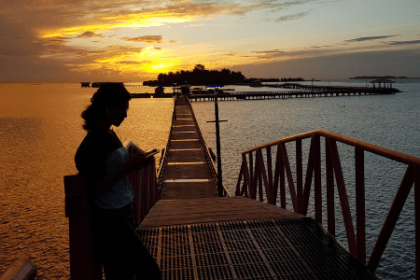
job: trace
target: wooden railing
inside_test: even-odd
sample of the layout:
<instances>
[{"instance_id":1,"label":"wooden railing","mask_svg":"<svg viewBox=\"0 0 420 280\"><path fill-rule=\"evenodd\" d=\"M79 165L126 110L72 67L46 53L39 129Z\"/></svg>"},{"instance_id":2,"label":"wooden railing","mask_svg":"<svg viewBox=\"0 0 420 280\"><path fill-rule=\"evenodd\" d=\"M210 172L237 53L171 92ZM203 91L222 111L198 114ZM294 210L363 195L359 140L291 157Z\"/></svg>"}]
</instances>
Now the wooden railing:
<instances>
[{"instance_id":1,"label":"wooden railing","mask_svg":"<svg viewBox=\"0 0 420 280\"><path fill-rule=\"evenodd\" d=\"M166 146L162 153L160 162L159 167L157 171L157 187L160 194L162 187L165 173L169 157L169 147L171 142L173 130L173 122L176 117L175 103L176 103L177 96L175 95L173 98L174 103L173 112L172 116L170 129Z\"/></svg>"},{"instance_id":2,"label":"wooden railing","mask_svg":"<svg viewBox=\"0 0 420 280\"><path fill-rule=\"evenodd\" d=\"M315 219L323 225L323 215L321 175L321 137L325 138L325 158L326 194L327 230L335 237L334 176L337 186L349 251L359 259L361 263L366 264L366 230L364 156L365 151L406 164L407 167L370 257L367 266L371 271L375 272L402 209L414 183L415 205L415 227L416 271L417 279L420 279L420 158L395 151L323 130L317 130L285 138L256 147L246 151L242 152L242 163L235 193L236 196L247 196L253 199L265 200L271 204L277 204L279 189L280 207L286 208L286 194L285 181L287 181L291 201L294 212L306 215L313 181L314 181L314 209ZM356 225L353 222L337 145L337 141L354 147L355 164ZM285 144L291 142L296 142L296 183L294 180ZM311 139L310 148L305 178L303 176L302 163L302 139ZM274 166L273 165L271 147L277 147Z\"/></svg>"},{"instance_id":3,"label":"wooden railing","mask_svg":"<svg viewBox=\"0 0 420 280\"><path fill-rule=\"evenodd\" d=\"M87 186L86 181L80 173L78 175L64 176L65 194L65 214L69 219L70 264L70 280L102 280L102 264L97 252L94 248L92 240L91 217L91 200L87 194ZM147 213L159 198L159 193L156 175L156 164L154 159L153 162L140 170L133 171L128 176L135 194L133 205L134 216L137 224L141 223ZM129 141L124 144L130 155L141 150L135 145Z\"/></svg>"},{"instance_id":4,"label":"wooden railing","mask_svg":"<svg viewBox=\"0 0 420 280\"><path fill-rule=\"evenodd\" d=\"M139 225L152 207L157 202L160 197L160 193L158 187L157 181L156 164L154 157L152 163L142 169L131 172L128 175L129 180L134 192L135 197L132 204L133 208L134 216L136 224ZM135 154L139 152L144 152L131 141L127 141L124 145L128 152L130 156Z\"/></svg>"}]
</instances>

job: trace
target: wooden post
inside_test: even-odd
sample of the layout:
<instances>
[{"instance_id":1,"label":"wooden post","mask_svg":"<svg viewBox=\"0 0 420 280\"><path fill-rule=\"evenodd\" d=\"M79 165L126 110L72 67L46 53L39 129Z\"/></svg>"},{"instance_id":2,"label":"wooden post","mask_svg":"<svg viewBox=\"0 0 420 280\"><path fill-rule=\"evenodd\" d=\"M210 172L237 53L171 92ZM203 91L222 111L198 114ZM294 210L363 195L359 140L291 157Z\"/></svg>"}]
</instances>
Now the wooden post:
<instances>
[{"instance_id":1,"label":"wooden post","mask_svg":"<svg viewBox=\"0 0 420 280\"><path fill-rule=\"evenodd\" d=\"M295 212L298 212L296 194L296 190L295 190L293 178L288 158L286 147L284 143L280 143L282 155L283 162L284 168L286 172L288 183L290 195L292 201L292 205Z\"/></svg>"},{"instance_id":2,"label":"wooden post","mask_svg":"<svg viewBox=\"0 0 420 280\"><path fill-rule=\"evenodd\" d=\"M70 264L70 280L102 280L102 265L98 256L97 252L94 251L92 236L92 230L90 225L91 209L90 201L87 197L86 192L86 182L82 175L78 174L79 175L67 176L64 177L65 191L65 213L69 220Z\"/></svg>"},{"instance_id":3,"label":"wooden post","mask_svg":"<svg viewBox=\"0 0 420 280\"><path fill-rule=\"evenodd\" d=\"M267 158L267 162L268 180L268 189L270 194L266 193L267 197L271 196L270 197L270 199L269 203L271 204L275 204L275 198L273 202L273 182L272 165L271 146L267 146L266 148Z\"/></svg>"},{"instance_id":4,"label":"wooden post","mask_svg":"<svg viewBox=\"0 0 420 280\"><path fill-rule=\"evenodd\" d=\"M302 203L302 190L303 186L302 169L302 140L297 138L296 143L296 164L297 188L297 205L299 210L298 213L300 211Z\"/></svg>"},{"instance_id":5,"label":"wooden post","mask_svg":"<svg viewBox=\"0 0 420 280\"><path fill-rule=\"evenodd\" d=\"M244 166L244 185L245 189L243 188L244 193L245 191L245 196L249 197L248 193L248 188L251 188L251 185L250 172L248 168L246 157L245 153L244 155L243 153L242 158Z\"/></svg>"},{"instance_id":6,"label":"wooden post","mask_svg":"<svg viewBox=\"0 0 420 280\"><path fill-rule=\"evenodd\" d=\"M415 203L414 201L415 209L415 240L416 268L416 279L420 279L420 166L415 166L414 169L414 187Z\"/></svg>"},{"instance_id":7,"label":"wooden post","mask_svg":"<svg viewBox=\"0 0 420 280\"><path fill-rule=\"evenodd\" d=\"M325 143L326 149L325 147L326 161L327 193L327 206L328 226L328 230L334 237L335 235L335 208L334 185L334 179L333 168L331 160L330 153L329 142L327 138L325 138Z\"/></svg>"},{"instance_id":8,"label":"wooden post","mask_svg":"<svg viewBox=\"0 0 420 280\"><path fill-rule=\"evenodd\" d=\"M356 147L355 150L355 158L356 180L356 212L357 234L357 257L365 266L366 262L366 245L365 222L365 195L364 160L364 150L360 148Z\"/></svg>"},{"instance_id":9,"label":"wooden post","mask_svg":"<svg viewBox=\"0 0 420 280\"><path fill-rule=\"evenodd\" d=\"M250 166L248 170L249 170L250 185L248 186L249 190L249 197L255 199L255 195L253 198L254 190L254 175L253 158L252 151L248 153L249 159L249 166Z\"/></svg>"},{"instance_id":10,"label":"wooden post","mask_svg":"<svg viewBox=\"0 0 420 280\"><path fill-rule=\"evenodd\" d=\"M314 136L313 134L314 154L314 175L315 185L314 189L315 199L315 220L322 224L322 198L321 177L321 167L320 146L320 136L316 134Z\"/></svg>"},{"instance_id":11,"label":"wooden post","mask_svg":"<svg viewBox=\"0 0 420 280\"><path fill-rule=\"evenodd\" d=\"M305 180L304 190L303 197L303 202L299 213L306 216L309 202L310 193L312 181L313 169L313 141L311 141L311 145L309 154Z\"/></svg>"},{"instance_id":12,"label":"wooden post","mask_svg":"<svg viewBox=\"0 0 420 280\"><path fill-rule=\"evenodd\" d=\"M331 159L333 166L334 171L339 195L345 227L349 250L353 255L357 255L357 248L355 235L353 223L351 215L350 207L348 201L341 165L337 148L336 141L332 139L328 139L329 143L330 153Z\"/></svg>"},{"instance_id":13,"label":"wooden post","mask_svg":"<svg viewBox=\"0 0 420 280\"><path fill-rule=\"evenodd\" d=\"M244 161L242 161L242 162L239 175L238 177L237 184L235 192L235 196L241 196L241 182L243 177L244 171L243 172L244 166Z\"/></svg>"}]
</instances>

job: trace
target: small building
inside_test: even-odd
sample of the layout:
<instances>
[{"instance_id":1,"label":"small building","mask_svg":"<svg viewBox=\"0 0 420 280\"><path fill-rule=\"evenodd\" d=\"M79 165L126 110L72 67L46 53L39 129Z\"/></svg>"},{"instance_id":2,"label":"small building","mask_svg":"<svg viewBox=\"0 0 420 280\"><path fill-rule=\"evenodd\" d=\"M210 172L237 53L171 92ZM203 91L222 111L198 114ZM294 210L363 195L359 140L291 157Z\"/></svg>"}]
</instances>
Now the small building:
<instances>
[{"instance_id":1,"label":"small building","mask_svg":"<svg viewBox=\"0 0 420 280\"><path fill-rule=\"evenodd\" d=\"M386 78L379 78L369 82L370 83L372 83L374 88L376 88L375 84L378 84L378 88L381 88L381 84L383 84L383 88L392 88L392 83L394 83L395 82L391 80Z\"/></svg>"}]
</instances>

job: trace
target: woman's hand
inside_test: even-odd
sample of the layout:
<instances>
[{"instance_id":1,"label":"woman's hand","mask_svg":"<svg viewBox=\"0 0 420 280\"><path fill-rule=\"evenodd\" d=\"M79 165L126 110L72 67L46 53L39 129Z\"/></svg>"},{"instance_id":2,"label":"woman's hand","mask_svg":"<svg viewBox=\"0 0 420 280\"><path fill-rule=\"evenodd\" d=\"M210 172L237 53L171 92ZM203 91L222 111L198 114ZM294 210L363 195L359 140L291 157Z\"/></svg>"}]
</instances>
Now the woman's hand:
<instances>
[{"instance_id":1,"label":"woman's hand","mask_svg":"<svg viewBox=\"0 0 420 280\"><path fill-rule=\"evenodd\" d=\"M128 168L129 172L131 171L140 169L152 163L153 161L153 156L148 156L147 154L143 153L137 153L129 158L128 164Z\"/></svg>"}]
</instances>

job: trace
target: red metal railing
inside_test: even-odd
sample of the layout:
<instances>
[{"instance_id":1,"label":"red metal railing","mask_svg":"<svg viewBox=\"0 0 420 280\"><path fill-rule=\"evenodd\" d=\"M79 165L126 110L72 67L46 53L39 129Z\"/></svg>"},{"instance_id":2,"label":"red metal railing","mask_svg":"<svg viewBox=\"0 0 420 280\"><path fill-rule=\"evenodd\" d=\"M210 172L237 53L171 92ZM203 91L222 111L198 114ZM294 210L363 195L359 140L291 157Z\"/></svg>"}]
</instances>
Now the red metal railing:
<instances>
[{"instance_id":1,"label":"red metal railing","mask_svg":"<svg viewBox=\"0 0 420 280\"><path fill-rule=\"evenodd\" d=\"M358 258L362 263L366 264L366 230L364 158L365 151L390 159L407 164L406 170L369 259L367 266L371 271L375 272L390 237L413 184L415 189L415 213L416 271L417 279L420 279L420 158L381 147L326 131L318 130L285 138L256 147L246 151L242 152L242 163L235 193L236 196L245 196L262 201L266 198L267 202L276 205L279 191L280 191L280 206L286 209L286 189L285 182L286 180L294 212L307 215L311 186L314 185L314 197L315 219L322 225L321 147L321 137L325 137L325 158L327 229L335 237L334 176L336 183L341 206L346 235L350 252ZM356 225L353 224L344 178L337 146L337 141L354 147L355 155L355 185L356 207ZM296 185L294 181L285 144L291 142L296 142ZM310 138L311 142L306 172L305 181L303 177L302 160L302 140ZM274 177L271 148L277 146L274 170ZM264 161L263 152L264 148L266 152Z\"/></svg>"},{"instance_id":2,"label":"red metal railing","mask_svg":"<svg viewBox=\"0 0 420 280\"><path fill-rule=\"evenodd\" d=\"M65 213L69 220L70 263L70 278L73 280L102 280L102 266L101 261L93 246L91 226L91 201L87 195L87 187L86 182L81 174L64 176L65 190ZM133 203L133 208L136 224L140 223L159 198L159 194L156 173L156 164L154 160L151 164L139 170L131 172L128 176L133 188L135 195ZM141 150L134 143L127 141L125 146L130 155Z\"/></svg>"}]
</instances>

